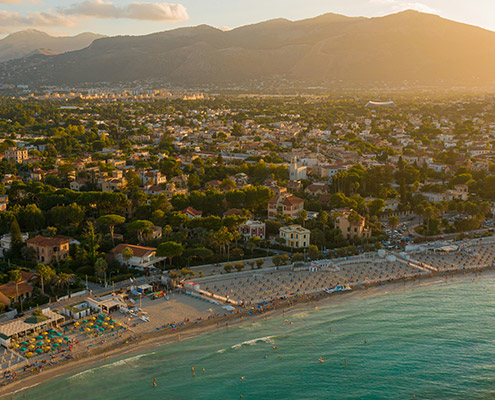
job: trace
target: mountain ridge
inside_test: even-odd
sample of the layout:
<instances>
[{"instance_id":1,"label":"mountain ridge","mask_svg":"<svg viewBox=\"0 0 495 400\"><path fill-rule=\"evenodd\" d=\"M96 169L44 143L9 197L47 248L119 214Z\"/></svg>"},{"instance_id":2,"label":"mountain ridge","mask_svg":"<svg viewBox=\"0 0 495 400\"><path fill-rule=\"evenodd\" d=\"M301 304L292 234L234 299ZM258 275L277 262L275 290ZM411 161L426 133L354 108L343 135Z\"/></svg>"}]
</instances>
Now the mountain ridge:
<instances>
[{"instance_id":1,"label":"mountain ridge","mask_svg":"<svg viewBox=\"0 0 495 400\"><path fill-rule=\"evenodd\" d=\"M38 56L0 64L0 79L7 82L21 82L35 84L70 84L154 80L181 85L221 85L271 79L283 79L329 86L336 82L355 84L374 82L385 82L400 84L406 81L432 85L444 85L453 82L468 86L490 84L495 81L495 32L416 11L406 11L381 17L350 17L328 13L313 18L294 21L283 19L270 20L225 31L206 25L182 28L140 36L120 36L96 39L87 48L52 56Z\"/></svg>"}]
</instances>

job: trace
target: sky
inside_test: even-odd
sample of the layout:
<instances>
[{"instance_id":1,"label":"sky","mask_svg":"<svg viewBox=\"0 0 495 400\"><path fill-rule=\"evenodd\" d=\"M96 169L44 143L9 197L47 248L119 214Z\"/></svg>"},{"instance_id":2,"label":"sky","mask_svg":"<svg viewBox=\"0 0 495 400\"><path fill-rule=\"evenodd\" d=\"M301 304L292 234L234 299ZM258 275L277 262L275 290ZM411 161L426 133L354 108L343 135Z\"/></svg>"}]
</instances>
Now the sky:
<instances>
[{"instance_id":1,"label":"sky","mask_svg":"<svg viewBox=\"0 0 495 400\"><path fill-rule=\"evenodd\" d=\"M139 35L173 29L179 27L206 24L225 29L229 29L274 18L284 18L295 20L312 17L331 12L351 16L364 16L368 17L381 16L407 9L411 9L436 14L446 18L478 26L495 31L495 0L295 0L180 0L176 3L149 0L0 0L0 36L28 28L41 30L57 36L74 35L83 32L92 32L111 36L118 35Z\"/></svg>"}]
</instances>

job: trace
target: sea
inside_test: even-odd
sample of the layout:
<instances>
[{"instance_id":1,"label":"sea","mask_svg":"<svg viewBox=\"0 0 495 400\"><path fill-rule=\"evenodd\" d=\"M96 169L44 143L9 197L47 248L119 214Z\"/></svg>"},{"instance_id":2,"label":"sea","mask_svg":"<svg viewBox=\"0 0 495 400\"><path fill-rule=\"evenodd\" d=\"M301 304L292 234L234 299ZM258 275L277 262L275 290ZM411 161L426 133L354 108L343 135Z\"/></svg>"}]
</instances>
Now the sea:
<instances>
[{"instance_id":1,"label":"sea","mask_svg":"<svg viewBox=\"0 0 495 400\"><path fill-rule=\"evenodd\" d=\"M44 400L185 399L375 399L495 399L495 277L483 276L475 279L463 278L403 286L400 284L348 295L334 295L330 299L265 320L247 321L239 326L225 328L191 339L110 360L87 369L73 372L17 393L12 398L17 399Z\"/></svg>"}]
</instances>

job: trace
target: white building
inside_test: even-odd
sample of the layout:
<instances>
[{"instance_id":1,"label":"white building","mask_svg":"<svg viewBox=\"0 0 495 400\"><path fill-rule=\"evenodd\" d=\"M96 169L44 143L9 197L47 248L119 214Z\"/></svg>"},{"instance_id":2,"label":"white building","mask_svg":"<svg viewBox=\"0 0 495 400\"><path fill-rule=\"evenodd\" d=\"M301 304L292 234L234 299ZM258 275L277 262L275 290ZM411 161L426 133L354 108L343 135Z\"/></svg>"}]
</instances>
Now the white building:
<instances>
[{"instance_id":1,"label":"white building","mask_svg":"<svg viewBox=\"0 0 495 400\"><path fill-rule=\"evenodd\" d=\"M289 174L290 180L294 181L298 181L302 179L306 179L307 177L307 167L305 166L299 166L297 162L297 158L293 156L289 169Z\"/></svg>"}]
</instances>

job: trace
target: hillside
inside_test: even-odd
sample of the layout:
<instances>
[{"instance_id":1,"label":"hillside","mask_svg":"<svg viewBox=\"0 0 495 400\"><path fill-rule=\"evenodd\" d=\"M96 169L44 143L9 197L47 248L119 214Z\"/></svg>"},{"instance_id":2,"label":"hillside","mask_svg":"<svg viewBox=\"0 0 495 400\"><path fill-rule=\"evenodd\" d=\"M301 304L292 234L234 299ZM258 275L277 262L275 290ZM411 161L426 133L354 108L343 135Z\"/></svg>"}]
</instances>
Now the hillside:
<instances>
[{"instance_id":1,"label":"hillside","mask_svg":"<svg viewBox=\"0 0 495 400\"><path fill-rule=\"evenodd\" d=\"M51 56L37 56L0 64L0 79L6 82L45 84L68 84L129 81L151 79L176 84L190 85L239 83L270 78L281 78L330 86L336 82L355 85L373 82L387 82L400 85L404 82L439 85L455 83L459 85L482 85L495 82L495 33L484 29L443 19L437 16L411 10L379 18L353 18L332 14L294 22L280 19L242 27L226 32L205 25L189 28L184 28L143 36L124 36L98 39L82 50Z\"/></svg>"},{"instance_id":2,"label":"hillside","mask_svg":"<svg viewBox=\"0 0 495 400\"><path fill-rule=\"evenodd\" d=\"M104 36L91 33L83 33L76 36L68 37L55 37L43 32L35 30L26 30L11 34L0 41L0 62L2 62L29 56L38 53L47 54L58 54L82 49L88 46L96 39L104 37Z\"/></svg>"}]
</instances>

